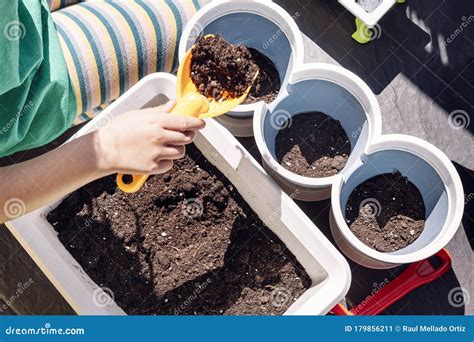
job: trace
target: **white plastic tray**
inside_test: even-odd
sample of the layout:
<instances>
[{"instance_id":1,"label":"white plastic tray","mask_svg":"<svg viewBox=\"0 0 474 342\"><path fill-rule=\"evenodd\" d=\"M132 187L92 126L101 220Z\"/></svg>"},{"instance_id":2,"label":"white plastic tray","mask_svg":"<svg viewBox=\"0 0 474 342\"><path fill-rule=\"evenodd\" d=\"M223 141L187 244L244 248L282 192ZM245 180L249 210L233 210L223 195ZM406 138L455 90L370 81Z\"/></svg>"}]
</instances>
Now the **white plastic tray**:
<instances>
[{"instance_id":1,"label":"white plastic tray","mask_svg":"<svg viewBox=\"0 0 474 342\"><path fill-rule=\"evenodd\" d=\"M396 2L396 0L382 0L382 3L372 12L368 12L354 0L338 0L340 4L341 4L355 16L362 20L367 26L371 27L375 26L378 22L391 8Z\"/></svg>"},{"instance_id":2,"label":"white plastic tray","mask_svg":"<svg viewBox=\"0 0 474 342\"><path fill-rule=\"evenodd\" d=\"M350 284L350 273L348 265L344 258L294 202L280 188L232 135L214 120L209 120L205 129L197 136L195 144L209 161L217 167L234 185L245 200L264 222L286 245L305 269L312 281L312 285L284 314L311 315L325 314L346 295ZM95 305L99 285L93 282L59 240L56 232L44 217L62 201L59 201L8 223L7 226L41 269L78 314L98 315L113 314L124 315L124 311L112 301L105 307ZM113 118L129 110L161 104L167 98L175 98L175 77L168 74L158 73L146 77L79 131L72 139L91 132Z\"/></svg>"}]
</instances>

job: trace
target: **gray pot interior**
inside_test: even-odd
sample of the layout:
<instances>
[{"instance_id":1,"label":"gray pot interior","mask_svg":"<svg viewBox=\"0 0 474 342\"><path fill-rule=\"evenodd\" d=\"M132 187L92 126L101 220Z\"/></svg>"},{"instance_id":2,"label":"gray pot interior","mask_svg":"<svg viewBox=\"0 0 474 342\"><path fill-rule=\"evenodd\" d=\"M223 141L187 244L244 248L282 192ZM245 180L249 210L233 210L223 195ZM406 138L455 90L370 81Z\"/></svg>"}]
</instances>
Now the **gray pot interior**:
<instances>
[{"instance_id":1,"label":"gray pot interior","mask_svg":"<svg viewBox=\"0 0 474 342\"><path fill-rule=\"evenodd\" d=\"M288 38L282 29L269 19L263 16L254 13L240 12L227 14L215 19L203 28L201 35L216 34L220 35L232 44L239 44L253 48L264 54L275 64L280 76L282 87L283 89L292 71L293 61L293 49ZM187 41L186 51L194 44L194 41ZM197 35L189 38L193 40Z\"/></svg>"},{"instance_id":2,"label":"gray pot interior","mask_svg":"<svg viewBox=\"0 0 474 342\"><path fill-rule=\"evenodd\" d=\"M340 122L348 137L351 143L351 154L347 164L346 168L360 160L369 138L367 117L364 109L357 99L347 90L337 84L330 81L317 79L312 79L299 82L288 86L289 95L276 105L275 109L271 112L264 116L263 129L263 136L270 152L272 156L276 159L275 146L275 142L277 134L288 118L298 114L314 111L320 111Z\"/></svg>"},{"instance_id":3,"label":"gray pot interior","mask_svg":"<svg viewBox=\"0 0 474 342\"><path fill-rule=\"evenodd\" d=\"M448 211L448 200L446 188L441 178L434 168L424 160L418 156L406 151L393 149L375 152L369 155L364 155L362 159L363 164L352 173L344 183L341 190L340 203L344 216L348 199L353 190L364 181L381 174L399 171L402 175L407 177L420 191L426 208L426 218L425 229L417 240L409 246L390 254L403 254L413 252L425 246L432 241L440 232L445 222Z\"/></svg>"}]
</instances>

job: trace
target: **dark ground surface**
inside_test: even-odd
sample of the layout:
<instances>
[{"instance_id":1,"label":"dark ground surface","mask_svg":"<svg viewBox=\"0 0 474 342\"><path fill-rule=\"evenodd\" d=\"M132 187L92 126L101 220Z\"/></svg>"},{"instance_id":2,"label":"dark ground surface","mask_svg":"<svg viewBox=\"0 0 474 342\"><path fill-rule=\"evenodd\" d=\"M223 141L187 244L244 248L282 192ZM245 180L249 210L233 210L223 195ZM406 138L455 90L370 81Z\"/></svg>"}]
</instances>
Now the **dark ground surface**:
<instances>
[{"instance_id":1,"label":"dark ground surface","mask_svg":"<svg viewBox=\"0 0 474 342\"><path fill-rule=\"evenodd\" d=\"M306 62L325 62L339 64L354 72L367 82L378 98L383 113L383 132L410 134L424 139L438 146L454 163L461 177L466 195L463 222L454 238L447 247L453 259L453 268L440 279L412 292L390 308L386 314L425 314L432 315L455 314L474 314L473 250L474 246L474 163L473 153L474 139L474 22L460 33L455 33L465 19L474 14L474 4L471 0L451 1L443 0L421 1L410 0L404 5L396 5L383 19L377 29L377 39L366 45L359 45L352 40L351 35L354 29L354 17L335 1L315 0L277 0L290 14L295 15L298 25L306 35ZM67 305L4 226L0 230L0 256L0 292L7 296L15 291L18 282L27 280L12 278L20 267L27 274L36 275L34 301L21 301L14 302L22 311L36 314L71 312ZM385 271L371 270L350 262L353 278L347 301L350 305L362 302L378 284L391 279L403 270L404 266ZM333 242L328 223L329 201L312 203L297 202L323 233ZM453 307L448 300L450 291L461 287L470 294L471 300L459 307ZM450 116L459 112L471 121L459 130L450 121ZM253 138L240 139L255 157L260 160ZM11 163L25 157L24 153L2 163ZM456 36L447 44L440 43L452 35Z\"/></svg>"}]
</instances>

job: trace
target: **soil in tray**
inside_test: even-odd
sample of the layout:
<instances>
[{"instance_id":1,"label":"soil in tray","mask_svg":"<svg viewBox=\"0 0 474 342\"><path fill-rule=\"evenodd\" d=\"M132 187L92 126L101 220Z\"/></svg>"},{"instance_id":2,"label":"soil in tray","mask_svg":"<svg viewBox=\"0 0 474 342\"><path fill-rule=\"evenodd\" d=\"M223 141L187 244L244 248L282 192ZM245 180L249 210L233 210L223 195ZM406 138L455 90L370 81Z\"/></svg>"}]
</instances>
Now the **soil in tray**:
<instances>
[{"instance_id":1,"label":"soil in tray","mask_svg":"<svg viewBox=\"0 0 474 342\"><path fill-rule=\"evenodd\" d=\"M277 135L275 144L275 149L277 160L283 167L296 174L308 177L327 177L332 176L340 172L345 166L351 151L351 144L346 134L339 121L333 119L324 113L318 112L310 112L296 115L286 121Z\"/></svg>"},{"instance_id":2,"label":"soil in tray","mask_svg":"<svg viewBox=\"0 0 474 342\"><path fill-rule=\"evenodd\" d=\"M231 97L238 97L244 94L246 90L252 83L257 70L259 74L253 85L250 92L244 102L245 104L254 103L260 101L271 102L277 97L281 84L279 74L273 62L263 54L252 48L247 48L241 45L231 45L221 37L217 35L212 37L201 37L197 39L192 52L191 78L201 94L207 97L219 100Z\"/></svg>"},{"instance_id":3,"label":"soil in tray","mask_svg":"<svg viewBox=\"0 0 474 342\"><path fill-rule=\"evenodd\" d=\"M349 197L346 209L346 220L351 230L364 244L381 252L393 252L408 246L418 238L424 229L425 219L425 207L421 193L414 184L397 172L377 176L368 180L355 188Z\"/></svg>"},{"instance_id":4,"label":"soil in tray","mask_svg":"<svg viewBox=\"0 0 474 342\"><path fill-rule=\"evenodd\" d=\"M281 241L267 228L236 191L232 184L191 145L184 159L177 161L173 169L165 175L151 177L140 191L134 194L125 194L116 188L115 177L108 177L87 185L66 198L47 218L57 231L61 241L86 272L99 286L110 288L118 305L129 314L162 314L269 315L282 314L310 285L310 279L302 267Z\"/></svg>"}]
</instances>

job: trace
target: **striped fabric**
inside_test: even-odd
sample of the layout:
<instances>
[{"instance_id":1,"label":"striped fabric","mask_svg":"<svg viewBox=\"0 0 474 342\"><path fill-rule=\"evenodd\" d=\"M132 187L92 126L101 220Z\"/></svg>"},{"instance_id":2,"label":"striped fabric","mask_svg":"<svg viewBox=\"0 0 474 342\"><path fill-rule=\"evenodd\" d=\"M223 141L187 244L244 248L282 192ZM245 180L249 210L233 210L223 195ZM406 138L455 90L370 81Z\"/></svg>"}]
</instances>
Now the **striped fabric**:
<instances>
[{"instance_id":1,"label":"striped fabric","mask_svg":"<svg viewBox=\"0 0 474 342\"><path fill-rule=\"evenodd\" d=\"M82 123L88 121L93 118L105 109L111 104L109 103L105 103L107 104L102 104L92 109L77 115L74 121L74 125L77 125Z\"/></svg>"},{"instance_id":2,"label":"striped fabric","mask_svg":"<svg viewBox=\"0 0 474 342\"><path fill-rule=\"evenodd\" d=\"M210 0L123 0L119 1L103 0L91 0L68 7L52 13L68 68L77 102L78 121L87 120L94 115L94 109L115 99L146 75L158 71L173 72L177 67L177 50L179 38L186 23L199 8Z\"/></svg>"}]
</instances>

